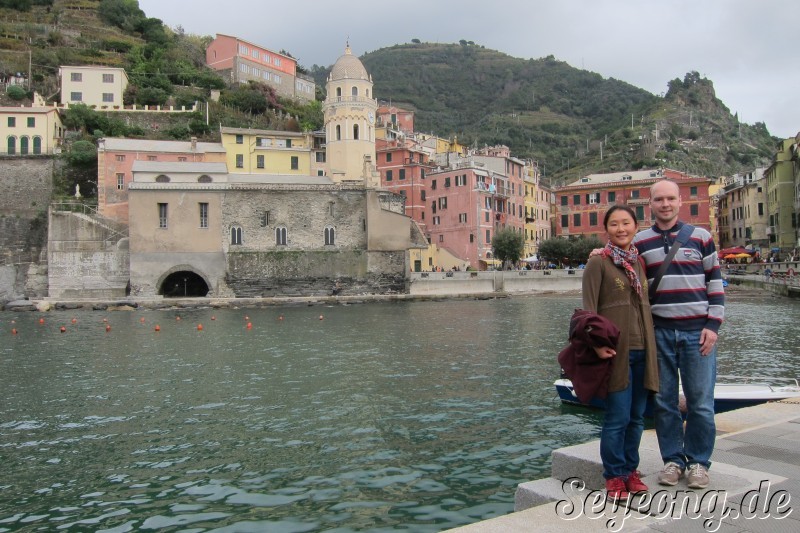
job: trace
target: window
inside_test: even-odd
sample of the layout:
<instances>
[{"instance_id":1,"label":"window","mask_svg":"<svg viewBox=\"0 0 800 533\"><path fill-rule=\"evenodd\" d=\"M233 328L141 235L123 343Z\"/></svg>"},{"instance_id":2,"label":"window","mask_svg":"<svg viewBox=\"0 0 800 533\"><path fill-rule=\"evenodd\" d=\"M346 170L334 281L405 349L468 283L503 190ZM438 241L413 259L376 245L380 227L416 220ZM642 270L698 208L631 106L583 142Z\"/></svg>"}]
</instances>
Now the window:
<instances>
[{"instance_id":1,"label":"window","mask_svg":"<svg viewBox=\"0 0 800 533\"><path fill-rule=\"evenodd\" d=\"M487 229L485 232L485 242L486 244L490 244L491 242L491 231Z\"/></svg>"},{"instance_id":2,"label":"window","mask_svg":"<svg viewBox=\"0 0 800 533\"><path fill-rule=\"evenodd\" d=\"M759 216L763 216L764 214L764 204L762 203L758 203L757 207Z\"/></svg>"},{"instance_id":3,"label":"window","mask_svg":"<svg viewBox=\"0 0 800 533\"><path fill-rule=\"evenodd\" d=\"M432 190L436 190L437 186L437 182L436 180L432 180L431 184L431 188Z\"/></svg>"},{"instance_id":4,"label":"window","mask_svg":"<svg viewBox=\"0 0 800 533\"><path fill-rule=\"evenodd\" d=\"M81 82L82 80L82 73L74 72L70 74L70 81L75 82Z\"/></svg>"},{"instance_id":5,"label":"window","mask_svg":"<svg viewBox=\"0 0 800 533\"><path fill-rule=\"evenodd\" d=\"M7 140L7 153L10 155L14 155L16 152L16 137L12 136L9 136Z\"/></svg>"},{"instance_id":6,"label":"window","mask_svg":"<svg viewBox=\"0 0 800 533\"><path fill-rule=\"evenodd\" d=\"M27 127L31 128L35 127L35 123L36 121L35 117L27 117Z\"/></svg>"},{"instance_id":7,"label":"window","mask_svg":"<svg viewBox=\"0 0 800 533\"><path fill-rule=\"evenodd\" d=\"M264 165L264 155L257 155L257 168L261 169L265 168Z\"/></svg>"},{"instance_id":8,"label":"window","mask_svg":"<svg viewBox=\"0 0 800 533\"><path fill-rule=\"evenodd\" d=\"M236 154L236 162L235 164L236 168L243 168L243 154Z\"/></svg>"},{"instance_id":9,"label":"window","mask_svg":"<svg viewBox=\"0 0 800 533\"><path fill-rule=\"evenodd\" d=\"M294 170L298 170L299 168L299 157L297 156L292 156L291 159L291 169Z\"/></svg>"},{"instance_id":10,"label":"window","mask_svg":"<svg viewBox=\"0 0 800 533\"><path fill-rule=\"evenodd\" d=\"M598 217L596 212L590 212L589 217L589 225L592 226L596 226L598 223Z\"/></svg>"},{"instance_id":11,"label":"window","mask_svg":"<svg viewBox=\"0 0 800 533\"><path fill-rule=\"evenodd\" d=\"M693 216L698 216L699 214L699 206L696 204L691 204L690 207L690 215Z\"/></svg>"},{"instance_id":12,"label":"window","mask_svg":"<svg viewBox=\"0 0 800 533\"><path fill-rule=\"evenodd\" d=\"M197 180L198 183L212 183L213 179L209 176L204 174L198 177Z\"/></svg>"},{"instance_id":13,"label":"window","mask_svg":"<svg viewBox=\"0 0 800 533\"><path fill-rule=\"evenodd\" d=\"M447 208L447 197L440 197L439 200L439 207L440 209L444 209Z\"/></svg>"},{"instance_id":14,"label":"window","mask_svg":"<svg viewBox=\"0 0 800 533\"><path fill-rule=\"evenodd\" d=\"M459 216L459 222L462 223L466 223L467 221L467 213L460 213Z\"/></svg>"},{"instance_id":15,"label":"window","mask_svg":"<svg viewBox=\"0 0 800 533\"><path fill-rule=\"evenodd\" d=\"M441 234L439 236L439 242L443 242L444 240L444 236L445 235Z\"/></svg>"},{"instance_id":16,"label":"window","mask_svg":"<svg viewBox=\"0 0 800 533\"><path fill-rule=\"evenodd\" d=\"M562 195L564 196L561 196L561 206L568 206L568 198L566 195Z\"/></svg>"},{"instance_id":17,"label":"window","mask_svg":"<svg viewBox=\"0 0 800 533\"><path fill-rule=\"evenodd\" d=\"M639 221L644 220L644 206L636 206L636 212L637 220Z\"/></svg>"},{"instance_id":18,"label":"window","mask_svg":"<svg viewBox=\"0 0 800 533\"><path fill-rule=\"evenodd\" d=\"M148 161L157 161L157 156L153 155L148 155L147 157Z\"/></svg>"},{"instance_id":19,"label":"window","mask_svg":"<svg viewBox=\"0 0 800 533\"><path fill-rule=\"evenodd\" d=\"M241 227L237 226L232 226L230 232L230 245L242 245L242 231Z\"/></svg>"},{"instance_id":20,"label":"window","mask_svg":"<svg viewBox=\"0 0 800 533\"><path fill-rule=\"evenodd\" d=\"M440 217L438 216L434 216L432 221L433 223L433 225L439 225L440 223Z\"/></svg>"},{"instance_id":21,"label":"window","mask_svg":"<svg viewBox=\"0 0 800 533\"><path fill-rule=\"evenodd\" d=\"M269 225L270 221L270 211L264 211L261 218L260 223L261 227L266 227Z\"/></svg>"},{"instance_id":22,"label":"window","mask_svg":"<svg viewBox=\"0 0 800 533\"><path fill-rule=\"evenodd\" d=\"M490 213L487 211L484 212L485 216L485 222L489 222L490 220Z\"/></svg>"},{"instance_id":23,"label":"window","mask_svg":"<svg viewBox=\"0 0 800 533\"><path fill-rule=\"evenodd\" d=\"M8 117L7 122L7 126L10 127L15 127L16 125L16 117Z\"/></svg>"},{"instance_id":24,"label":"window","mask_svg":"<svg viewBox=\"0 0 800 533\"><path fill-rule=\"evenodd\" d=\"M208 228L208 209L209 203L199 203L199 218L200 228Z\"/></svg>"},{"instance_id":25,"label":"window","mask_svg":"<svg viewBox=\"0 0 800 533\"><path fill-rule=\"evenodd\" d=\"M595 204L599 203L600 199L600 193L598 192L596 193L591 193L587 194L587 203L591 205L591 204Z\"/></svg>"},{"instance_id":26,"label":"window","mask_svg":"<svg viewBox=\"0 0 800 533\"><path fill-rule=\"evenodd\" d=\"M158 203L159 228L165 229L167 227L168 203Z\"/></svg>"},{"instance_id":27,"label":"window","mask_svg":"<svg viewBox=\"0 0 800 533\"><path fill-rule=\"evenodd\" d=\"M445 177L444 183L444 187L448 189L451 185L451 178L449 177Z\"/></svg>"},{"instance_id":28,"label":"window","mask_svg":"<svg viewBox=\"0 0 800 533\"><path fill-rule=\"evenodd\" d=\"M387 170L386 173L386 178L385 178L387 182L392 181L393 177L393 171L391 170Z\"/></svg>"},{"instance_id":29,"label":"window","mask_svg":"<svg viewBox=\"0 0 800 533\"><path fill-rule=\"evenodd\" d=\"M115 159L116 159L117 162L124 162L125 160L126 155L116 155Z\"/></svg>"},{"instance_id":30,"label":"window","mask_svg":"<svg viewBox=\"0 0 800 533\"><path fill-rule=\"evenodd\" d=\"M470 233L469 238L469 242L472 243L474 242L474 234Z\"/></svg>"},{"instance_id":31,"label":"window","mask_svg":"<svg viewBox=\"0 0 800 533\"><path fill-rule=\"evenodd\" d=\"M37 136L33 138L33 154L41 154L41 137Z\"/></svg>"},{"instance_id":32,"label":"window","mask_svg":"<svg viewBox=\"0 0 800 533\"><path fill-rule=\"evenodd\" d=\"M608 202L611 203L615 202L615 199L616 195L615 191L609 191L608 194Z\"/></svg>"},{"instance_id":33,"label":"window","mask_svg":"<svg viewBox=\"0 0 800 533\"><path fill-rule=\"evenodd\" d=\"M71 92L70 95L70 101L77 102L81 102L82 100L82 92Z\"/></svg>"},{"instance_id":34,"label":"window","mask_svg":"<svg viewBox=\"0 0 800 533\"><path fill-rule=\"evenodd\" d=\"M156 176L155 181L157 183L168 183L171 181L169 177L169 176L163 174Z\"/></svg>"},{"instance_id":35,"label":"window","mask_svg":"<svg viewBox=\"0 0 800 533\"><path fill-rule=\"evenodd\" d=\"M358 88L354 86L354 87L351 88L351 94L353 97L357 97L358 95Z\"/></svg>"},{"instance_id":36,"label":"window","mask_svg":"<svg viewBox=\"0 0 800 533\"><path fill-rule=\"evenodd\" d=\"M697 196L698 190L697 186L694 186L690 187L690 196Z\"/></svg>"},{"instance_id":37,"label":"window","mask_svg":"<svg viewBox=\"0 0 800 533\"><path fill-rule=\"evenodd\" d=\"M640 196L640 191L638 190L632 190L631 193L631 198L634 199L638 199Z\"/></svg>"},{"instance_id":38,"label":"window","mask_svg":"<svg viewBox=\"0 0 800 533\"><path fill-rule=\"evenodd\" d=\"M336 137L336 141L341 140L341 126L337 124L335 132L336 131L335 135Z\"/></svg>"},{"instance_id":39,"label":"window","mask_svg":"<svg viewBox=\"0 0 800 533\"><path fill-rule=\"evenodd\" d=\"M125 177L124 173L117 173L116 175L117 185L117 187L116 185L117 190L124 190L124 177Z\"/></svg>"},{"instance_id":40,"label":"window","mask_svg":"<svg viewBox=\"0 0 800 533\"><path fill-rule=\"evenodd\" d=\"M564 228L568 228L569 224L569 216L566 214L562 215L561 216L561 227Z\"/></svg>"},{"instance_id":41,"label":"window","mask_svg":"<svg viewBox=\"0 0 800 533\"><path fill-rule=\"evenodd\" d=\"M386 162L392 162L392 153L386 153Z\"/></svg>"},{"instance_id":42,"label":"window","mask_svg":"<svg viewBox=\"0 0 800 533\"><path fill-rule=\"evenodd\" d=\"M573 224L576 228L581 226L581 215L580 213L577 213L573 214Z\"/></svg>"},{"instance_id":43,"label":"window","mask_svg":"<svg viewBox=\"0 0 800 533\"><path fill-rule=\"evenodd\" d=\"M420 191L420 197L422 201L425 201L426 199L426 192L424 189Z\"/></svg>"},{"instance_id":44,"label":"window","mask_svg":"<svg viewBox=\"0 0 800 533\"><path fill-rule=\"evenodd\" d=\"M110 103L114 102L114 94L112 93L102 93L102 101L105 102Z\"/></svg>"},{"instance_id":45,"label":"window","mask_svg":"<svg viewBox=\"0 0 800 533\"><path fill-rule=\"evenodd\" d=\"M178 157L178 162L185 162L187 161L187 157L181 156Z\"/></svg>"},{"instance_id":46,"label":"window","mask_svg":"<svg viewBox=\"0 0 800 533\"><path fill-rule=\"evenodd\" d=\"M20 154L23 155L27 155L29 152L29 138L26 136L22 136L20 139Z\"/></svg>"},{"instance_id":47,"label":"window","mask_svg":"<svg viewBox=\"0 0 800 533\"><path fill-rule=\"evenodd\" d=\"M324 230L324 239L325 245L335 245L335 228L332 226L326 226Z\"/></svg>"},{"instance_id":48,"label":"window","mask_svg":"<svg viewBox=\"0 0 800 533\"><path fill-rule=\"evenodd\" d=\"M580 205L580 195L576 194L574 195L573 196L573 205L578 206L576 205Z\"/></svg>"},{"instance_id":49,"label":"window","mask_svg":"<svg viewBox=\"0 0 800 533\"><path fill-rule=\"evenodd\" d=\"M287 245L287 229L284 227L277 227L275 230L276 245L283 246Z\"/></svg>"},{"instance_id":50,"label":"window","mask_svg":"<svg viewBox=\"0 0 800 533\"><path fill-rule=\"evenodd\" d=\"M359 127L356 123L356 125L353 125L353 138L354 140L358 140L359 138Z\"/></svg>"},{"instance_id":51,"label":"window","mask_svg":"<svg viewBox=\"0 0 800 533\"><path fill-rule=\"evenodd\" d=\"M290 139L286 139L285 142L285 147L287 148L291 148L292 146L292 140Z\"/></svg>"},{"instance_id":52,"label":"window","mask_svg":"<svg viewBox=\"0 0 800 533\"><path fill-rule=\"evenodd\" d=\"M106 73L102 74L102 82L105 83L113 83L114 81L114 74L109 73Z\"/></svg>"},{"instance_id":53,"label":"window","mask_svg":"<svg viewBox=\"0 0 800 533\"><path fill-rule=\"evenodd\" d=\"M326 160L326 152L322 151L318 151L315 155L316 155L316 162L320 163L324 163Z\"/></svg>"},{"instance_id":54,"label":"window","mask_svg":"<svg viewBox=\"0 0 800 533\"><path fill-rule=\"evenodd\" d=\"M401 180L405 180L405 169L401 169L403 168L399 169L399 174L398 179Z\"/></svg>"},{"instance_id":55,"label":"window","mask_svg":"<svg viewBox=\"0 0 800 533\"><path fill-rule=\"evenodd\" d=\"M243 144L243 135L239 134L238 133L235 137L235 140L236 144Z\"/></svg>"}]
</instances>

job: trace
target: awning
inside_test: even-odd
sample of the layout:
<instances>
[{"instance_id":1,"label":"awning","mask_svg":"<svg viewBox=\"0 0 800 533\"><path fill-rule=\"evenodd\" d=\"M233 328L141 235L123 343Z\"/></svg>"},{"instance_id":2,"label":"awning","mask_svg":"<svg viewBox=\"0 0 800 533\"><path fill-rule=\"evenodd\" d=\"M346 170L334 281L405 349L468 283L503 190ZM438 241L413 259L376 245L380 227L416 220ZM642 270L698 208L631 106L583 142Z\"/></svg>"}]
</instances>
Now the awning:
<instances>
[{"instance_id":1,"label":"awning","mask_svg":"<svg viewBox=\"0 0 800 533\"><path fill-rule=\"evenodd\" d=\"M525 262L538 262L539 260L537 255L532 255L522 260Z\"/></svg>"}]
</instances>

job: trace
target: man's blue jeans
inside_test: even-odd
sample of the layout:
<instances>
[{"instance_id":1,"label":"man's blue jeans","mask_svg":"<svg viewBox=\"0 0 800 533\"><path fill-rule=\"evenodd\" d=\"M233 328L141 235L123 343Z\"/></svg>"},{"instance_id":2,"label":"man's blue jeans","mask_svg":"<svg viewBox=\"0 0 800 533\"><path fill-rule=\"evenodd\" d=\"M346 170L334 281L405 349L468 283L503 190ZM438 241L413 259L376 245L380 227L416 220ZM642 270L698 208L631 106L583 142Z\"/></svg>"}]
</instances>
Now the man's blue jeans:
<instances>
[{"instance_id":1,"label":"man's blue jeans","mask_svg":"<svg viewBox=\"0 0 800 533\"><path fill-rule=\"evenodd\" d=\"M600 452L604 470L603 474L605 478L624 477L639 468L639 447L644 426L643 417L647 402L648 392L644 387L645 350L630 350L629 355L629 384L626 389L609 393L606 399L606 406L600 442Z\"/></svg>"},{"instance_id":2,"label":"man's blue jeans","mask_svg":"<svg viewBox=\"0 0 800 533\"><path fill-rule=\"evenodd\" d=\"M716 376L716 347L706 357L700 354L700 330L686 331L655 327L659 367L659 391L656 396L654 416L656 432L663 461L676 463L682 467L697 463L709 468L715 441L714 392ZM687 407L685 430L678 404L679 398L679 377Z\"/></svg>"}]
</instances>

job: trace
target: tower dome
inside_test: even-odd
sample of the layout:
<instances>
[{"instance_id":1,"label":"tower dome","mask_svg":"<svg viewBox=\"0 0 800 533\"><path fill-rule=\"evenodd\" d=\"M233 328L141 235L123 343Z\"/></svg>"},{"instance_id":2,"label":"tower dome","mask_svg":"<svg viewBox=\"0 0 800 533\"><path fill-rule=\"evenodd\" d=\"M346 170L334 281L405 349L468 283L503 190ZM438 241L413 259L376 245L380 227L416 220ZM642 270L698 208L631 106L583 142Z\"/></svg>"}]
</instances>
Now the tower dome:
<instances>
[{"instance_id":1,"label":"tower dome","mask_svg":"<svg viewBox=\"0 0 800 533\"><path fill-rule=\"evenodd\" d=\"M370 77L362 63L357 57L353 55L348 44L343 55L339 57L332 68L329 78L329 80L348 79L353 79L370 81Z\"/></svg>"}]
</instances>

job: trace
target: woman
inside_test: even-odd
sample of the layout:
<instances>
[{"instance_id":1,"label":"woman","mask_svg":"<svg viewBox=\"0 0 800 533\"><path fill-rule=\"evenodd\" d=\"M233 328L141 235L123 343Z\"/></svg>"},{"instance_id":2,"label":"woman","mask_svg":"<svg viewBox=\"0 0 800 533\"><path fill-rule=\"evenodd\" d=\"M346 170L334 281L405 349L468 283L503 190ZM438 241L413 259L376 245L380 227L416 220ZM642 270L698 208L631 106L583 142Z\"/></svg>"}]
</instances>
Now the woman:
<instances>
[{"instance_id":1,"label":"woman","mask_svg":"<svg viewBox=\"0 0 800 533\"><path fill-rule=\"evenodd\" d=\"M643 417L649 391L658 392L658 380L655 338L647 292L647 278L636 248L632 243L637 230L636 215L630 207L616 204L606 211L603 223L608 236L608 241L602 253L589 259L583 277L583 308L607 318L619 328L620 333L616 349L606 347L594 348L599 358L612 360L603 426L601 431L600 450L608 499L614 501L626 501L631 493L646 492L649 488L641 481L639 470L639 446L644 426Z\"/></svg>"}]
</instances>

